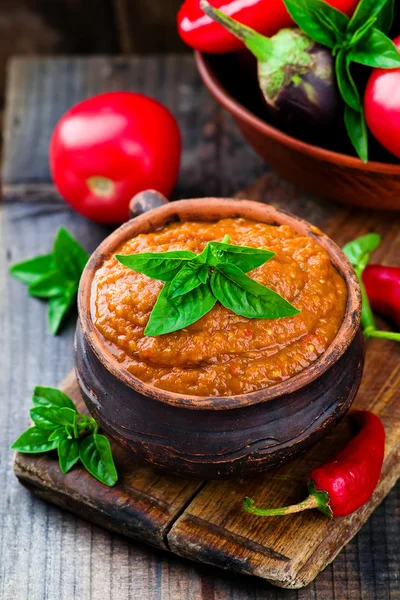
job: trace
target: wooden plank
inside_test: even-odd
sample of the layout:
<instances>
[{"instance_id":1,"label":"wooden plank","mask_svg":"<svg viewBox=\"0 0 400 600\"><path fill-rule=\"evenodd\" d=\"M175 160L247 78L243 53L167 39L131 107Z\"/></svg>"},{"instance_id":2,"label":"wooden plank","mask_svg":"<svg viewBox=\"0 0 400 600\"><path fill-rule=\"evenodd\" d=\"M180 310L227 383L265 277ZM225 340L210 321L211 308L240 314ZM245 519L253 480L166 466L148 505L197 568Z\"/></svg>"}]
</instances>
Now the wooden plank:
<instances>
[{"instance_id":1,"label":"wooden plank","mask_svg":"<svg viewBox=\"0 0 400 600\"><path fill-rule=\"evenodd\" d=\"M0 350L0 474L3 486L0 495L0 597L9 600L32 600L78 598L83 600L139 598L143 600L206 600L339 599L386 600L400 597L400 533L399 529L400 485L395 489L372 515L360 532L314 582L303 590L279 590L257 580L233 575L182 560L171 554L162 553L109 533L70 514L37 500L18 485L12 472L10 444L26 426L32 390L35 384L54 385L72 368L72 349L75 315L71 318L56 339L46 331L45 308L41 302L27 297L23 286L7 277L7 266L28 256L49 250L57 226L64 225L91 251L107 233L107 229L81 219L56 197L50 186L41 203L42 185L49 186L46 152L37 160L35 141L43 148L51 130L57 103L71 104L79 98L116 84L115 60L81 58L78 70L73 60L60 59L51 77L43 79L50 59L17 60L11 67L26 73L26 77L13 76L24 96L14 89L9 97L18 98L20 110L14 112L22 124L14 129L6 135L12 145L17 145L28 175L22 170L9 170L13 178L13 187L0 210L0 328L3 334ZM232 122L214 103L200 85L192 63L173 57L167 60L168 70L163 70L165 62L155 59L150 71L135 82L138 90L155 95L165 103L177 98L176 110L184 138L184 155L182 174L176 196L185 197L207 194L229 194L247 184L265 169L261 162L241 139ZM270 173L256 194L318 222L341 209L329 203L319 202ZM373 225L374 214L362 214L366 230ZM396 224L394 219L385 226L385 233L393 237ZM66 78L65 69L75 74L70 86L62 85ZM129 86L133 73L128 66L128 75L121 85ZM346 213L339 228L348 227ZM396 258L391 252L388 261L394 263ZM11 163L6 149L5 165ZM352 227L345 232L351 237ZM30 170L32 160L36 166Z\"/></svg>"}]
</instances>

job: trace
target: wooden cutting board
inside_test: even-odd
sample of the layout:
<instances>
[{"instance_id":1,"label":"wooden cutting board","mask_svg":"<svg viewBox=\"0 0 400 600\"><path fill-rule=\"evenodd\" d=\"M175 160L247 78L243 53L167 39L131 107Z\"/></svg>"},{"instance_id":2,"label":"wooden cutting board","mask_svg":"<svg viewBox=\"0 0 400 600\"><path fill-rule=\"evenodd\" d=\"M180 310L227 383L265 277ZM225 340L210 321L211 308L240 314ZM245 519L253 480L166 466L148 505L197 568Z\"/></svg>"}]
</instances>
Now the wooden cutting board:
<instances>
[{"instance_id":1,"label":"wooden cutting board","mask_svg":"<svg viewBox=\"0 0 400 600\"><path fill-rule=\"evenodd\" d=\"M170 551L187 558L241 573L260 577L279 587L300 588L310 583L325 566L331 562L349 540L355 535L400 476L400 345L389 341L375 340L367 342L366 361L362 384L352 408L373 410L383 420L387 434L385 458L381 479L370 501L353 515L333 521L314 511L267 519L245 513L241 507L244 495L251 496L259 506L271 507L295 503L305 498L307 473L343 446L352 434L351 417L347 416L329 436L304 456L273 471L235 481L210 481L188 480L160 473L144 463L139 463L120 448L112 447L120 479L115 488L108 488L95 480L78 466L65 476L59 468L56 455L16 455L14 469L19 480L39 497L60 506L108 529ZM340 244L372 230L382 233L384 242L375 255L377 261L395 265L400 253L400 233L395 217L362 213L343 208L328 211L310 199L309 206L300 206L302 218L310 218ZM270 194L274 176L268 174L238 196L268 202L272 197L282 209L282 199ZM74 400L81 411L85 410L73 372L59 386Z\"/></svg>"}]
</instances>

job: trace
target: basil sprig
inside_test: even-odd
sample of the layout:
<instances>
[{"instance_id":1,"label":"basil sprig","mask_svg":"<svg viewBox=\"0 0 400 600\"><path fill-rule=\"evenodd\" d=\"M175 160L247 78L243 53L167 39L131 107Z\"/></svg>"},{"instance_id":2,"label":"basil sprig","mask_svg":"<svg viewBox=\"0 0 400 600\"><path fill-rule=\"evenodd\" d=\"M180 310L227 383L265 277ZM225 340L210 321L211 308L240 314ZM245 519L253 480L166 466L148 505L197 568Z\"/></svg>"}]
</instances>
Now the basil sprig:
<instances>
[{"instance_id":1,"label":"basil sprig","mask_svg":"<svg viewBox=\"0 0 400 600\"><path fill-rule=\"evenodd\" d=\"M379 247L381 240L381 236L376 233L370 233L348 243L343 247L343 251L353 266L358 277L361 289L362 299L362 305L361 324L365 337L376 338L384 338L400 342L400 333L394 332L377 330L374 317L362 278L362 274L370 259L370 255Z\"/></svg>"},{"instance_id":2,"label":"basil sprig","mask_svg":"<svg viewBox=\"0 0 400 600\"><path fill-rule=\"evenodd\" d=\"M118 477L114 463L108 438L98 433L98 425L93 418L78 413L71 399L58 389L38 386L34 391L32 399L34 407L30 410L30 416L35 425L25 431L14 443L10 448L22 453L41 453L57 449L60 467L63 473L67 473L79 460L89 473L107 486L113 486L117 481Z\"/></svg>"},{"instance_id":3,"label":"basil sprig","mask_svg":"<svg viewBox=\"0 0 400 600\"><path fill-rule=\"evenodd\" d=\"M144 333L149 336L157 336L185 328L198 320L211 310L218 300L224 307L239 315L249 318L282 318L299 314L299 310L277 293L244 274L260 266L272 258L276 254L267 250L244 246L229 245L229 236L225 236L222 242L210 241L199 255L188 251L177 251L158 253L146 253L116 256L119 262L135 271L165 282L152 311Z\"/></svg>"},{"instance_id":4,"label":"basil sprig","mask_svg":"<svg viewBox=\"0 0 400 600\"><path fill-rule=\"evenodd\" d=\"M313 40L331 49L333 56L336 56L335 69L339 89L345 104L344 119L347 132L356 152L363 162L368 162L368 137L361 97L351 73L352 62L368 66L389 69L400 67L400 54L392 41L386 35L391 29L394 13L394 0L361 0L351 18L321 0L284 0L286 8L297 25Z\"/></svg>"},{"instance_id":5,"label":"basil sprig","mask_svg":"<svg viewBox=\"0 0 400 600\"><path fill-rule=\"evenodd\" d=\"M41 255L14 265L10 269L10 274L23 283L28 285L28 294L32 296L49 300L48 311L48 320L50 331L55 335L58 331L64 317L75 302L81 275L88 259L88 254L71 234L65 228L59 228L53 246L53 251L49 254Z\"/></svg>"}]
</instances>

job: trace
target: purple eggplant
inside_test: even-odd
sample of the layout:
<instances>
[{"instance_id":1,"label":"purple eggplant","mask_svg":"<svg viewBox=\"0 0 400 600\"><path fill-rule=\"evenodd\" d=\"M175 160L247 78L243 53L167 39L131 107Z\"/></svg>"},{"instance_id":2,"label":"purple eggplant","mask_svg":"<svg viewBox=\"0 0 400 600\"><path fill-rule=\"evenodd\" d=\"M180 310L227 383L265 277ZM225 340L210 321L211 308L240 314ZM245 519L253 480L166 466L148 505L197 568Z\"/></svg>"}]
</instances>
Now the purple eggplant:
<instances>
[{"instance_id":1,"label":"purple eggplant","mask_svg":"<svg viewBox=\"0 0 400 600\"><path fill-rule=\"evenodd\" d=\"M244 42L247 48L251 51L258 61L258 82L271 117L277 123L295 129L319 130L329 128L337 119L340 103L340 99L336 82L333 57L328 49L312 40L298 28L285 28L269 39L246 26L241 24L210 5L206 0L200 0L200 6L206 14Z\"/></svg>"}]
</instances>

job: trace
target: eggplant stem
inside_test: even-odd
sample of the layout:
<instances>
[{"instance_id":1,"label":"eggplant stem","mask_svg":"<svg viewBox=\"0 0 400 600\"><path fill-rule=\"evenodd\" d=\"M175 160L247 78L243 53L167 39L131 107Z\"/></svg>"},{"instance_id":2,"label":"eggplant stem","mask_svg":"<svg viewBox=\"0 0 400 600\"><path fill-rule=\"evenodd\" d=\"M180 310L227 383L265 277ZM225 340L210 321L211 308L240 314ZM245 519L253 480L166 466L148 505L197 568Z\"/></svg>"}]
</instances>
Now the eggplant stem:
<instances>
[{"instance_id":1,"label":"eggplant stem","mask_svg":"<svg viewBox=\"0 0 400 600\"><path fill-rule=\"evenodd\" d=\"M258 33L249 27L238 22L214 7L206 0L200 0L200 9L213 20L222 26L239 39L244 42L247 47L256 57L260 61L264 61L271 57L273 50L273 45L270 39Z\"/></svg>"},{"instance_id":2,"label":"eggplant stem","mask_svg":"<svg viewBox=\"0 0 400 600\"><path fill-rule=\"evenodd\" d=\"M261 516L277 516L291 514L311 509L318 508L318 503L317 498L313 495L309 495L305 500L297 504L284 507L269 509L265 509L254 506L254 502L251 498L246 497L243 504L243 508L247 511L253 514Z\"/></svg>"}]
</instances>

